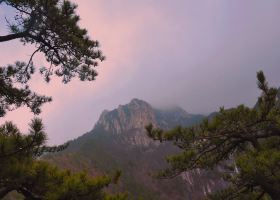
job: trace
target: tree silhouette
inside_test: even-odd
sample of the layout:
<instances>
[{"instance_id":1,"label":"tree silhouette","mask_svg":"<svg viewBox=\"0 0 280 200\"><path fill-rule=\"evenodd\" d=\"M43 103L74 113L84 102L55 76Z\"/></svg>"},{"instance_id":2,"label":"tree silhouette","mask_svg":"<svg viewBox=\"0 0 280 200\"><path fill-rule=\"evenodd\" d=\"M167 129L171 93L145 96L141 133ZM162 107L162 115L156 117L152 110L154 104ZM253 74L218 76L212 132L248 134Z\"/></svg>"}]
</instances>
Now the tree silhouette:
<instances>
[{"instance_id":1,"label":"tree silhouette","mask_svg":"<svg viewBox=\"0 0 280 200\"><path fill-rule=\"evenodd\" d=\"M98 60L102 62L105 58L98 48L99 44L98 41L91 40L87 35L87 30L79 27L78 23L79 17L75 12L77 6L69 1L65 0L0 0L0 5L6 5L12 7L15 14L13 20L7 21L10 33L6 35L0 36L0 42L6 42L11 40L18 39L24 44L33 44L36 48L27 62L16 61L16 62L0 69L0 116L4 116L7 111L12 110L21 106L26 105L36 114L40 113L40 108L43 103L51 101L51 98L39 95L31 91L27 84L35 70L33 59L35 55L39 52L43 53L46 59L51 65L42 67L39 70L44 77L46 81L50 80L51 75L61 76L64 83L68 83L73 77L77 77L83 81L93 81L97 75L95 68L98 64ZM21 84L20 88L14 85Z\"/></svg>"},{"instance_id":2,"label":"tree silhouette","mask_svg":"<svg viewBox=\"0 0 280 200\"><path fill-rule=\"evenodd\" d=\"M30 124L29 134L22 134L15 125L10 122L6 123L0 127L0 189L0 197L1 199L12 191L16 191L21 194L27 199L34 199L39 200L43 199L54 200L82 199L101 200L121 200L125 199L125 194L111 195L104 192L103 188L107 186L111 183L115 183L119 176L119 172L117 172L115 177L104 176L92 178L85 173L73 173L68 170L61 170L46 162L38 159L37 158L44 153L61 151L68 146L66 145L51 147L46 146L46 133L44 132L44 128L40 119L35 118Z\"/></svg>"},{"instance_id":3,"label":"tree silhouette","mask_svg":"<svg viewBox=\"0 0 280 200\"><path fill-rule=\"evenodd\" d=\"M164 178L171 178L177 176L185 171L198 168L203 169L212 169L218 165L223 166L225 171L224 177L229 183L229 187L223 190L209 196L208 199L218 199L222 200L229 199L240 199L244 200L259 199L279 199L280 195L280 113L279 100L277 96L278 89L269 86L262 71L257 72L258 86L262 93L259 98L257 104L254 108L249 108L243 105L227 110L223 108L211 119L206 119L200 124L196 126L188 128L178 127L169 131L165 131L155 128L151 125L146 127L149 136L156 140L165 141L173 141L176 146L180 148L182 152L176 155L166 158L171 167L160 172L158 176Z\"/></svg>"},{"instance_id":4,"label":"tree silhouette","mask_svg":"<svg viewBox=\"0 0 280 200\"><path fill-rule=\"evenodd\" d=\"M98 47L98 42L90 39L87 35L87 31L78 26L79 17L75 12L77 6L67 0L0 0L0 6L5 5L13 8L14 16L12 22L7 20L8 27L10 32L6 35L0 36L0 43L18 39L24 44L33 44L36 48L27 62L16 61L15 64L0 67L0 117L3 117L7 112L23 106L29 107L34 114L39 114L44 103L51 101L51 98L43 95L39 95L29 89L28 83L35 71L36 67L33 62L34 56L39 52L43 53L46 59L50 65L39 69L45 80L50 82L50 78L53 74L62 78L62 83L68 83L72 78L77 77L82 81L93 81L97 75L95 68L98 64L98 60L103 61L104 57ZM93 178L84 173L73 173L67 170L61 170L38 158L45 153L57 152L62 150L67 147L67 144L50 147L46 145L46 139L47 137L40 119L36 118L30 123L29 134L22 134L16 126L11 122L6 123L0 127L0 198L4 197L14 190L26 199L31 200L66 200L71 199L75 200L82 199L86 200L90 199L103 200L122 200L126 198L124 194L110 195L103 190L111 183L116 183L120 174L118 171L115 177L106 176Z\"/></svg>"}]
</instances>

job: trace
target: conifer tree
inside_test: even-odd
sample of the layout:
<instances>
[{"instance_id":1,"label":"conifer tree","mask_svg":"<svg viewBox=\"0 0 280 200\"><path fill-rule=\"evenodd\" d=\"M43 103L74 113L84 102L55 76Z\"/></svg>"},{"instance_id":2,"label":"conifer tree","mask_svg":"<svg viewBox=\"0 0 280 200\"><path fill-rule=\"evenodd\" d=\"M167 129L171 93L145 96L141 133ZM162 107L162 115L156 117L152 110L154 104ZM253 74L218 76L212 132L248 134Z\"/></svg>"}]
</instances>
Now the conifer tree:
<instances>
[{"instance_id":1,"label":"conifer tree","mask_svg":"<svg viewBox=\"0 0 280 200\"><path fill-rule=\"evenodd\" d=\"M10 64L6 66L1 66L0 71L0 117L5 115L6 111L12 110L23 105L27 106L36 114L40 113L40 108L43 103L51 101L51 98L43 95L39 95L29 89L28 83L36 68L33 61L34 56L40 52L44 55L50 66L43 66L38 70L44 77L46 81L50 81L51 74L61 77L64 83L68 83L72 78L77 77L83 81L93 81L97 75L95 68L98 64L98 61L103 61L104 57L98 48L99 44L98 41L91 40L87 34L87 30L79 27L78 23L80 18L75 12L77 5L74 4L67 0L0 0L0 6L8 6L13 8L14 18L6 21L10 32L5 35L0 36L0 43L18 39L24 44L31 44L36 48L27 62L19 61L15 61L15 64Z\"/></svg>"},{"instance_id":2,"label":"conifer tree","mask_svg":"<svg viewBox=\"0 0 280 200\"><path fill-rule=\"evenodd\" d=\"M243 105L230 109L221 108L214 118L204 120L201 124L191 127L178 127L168 131L164 131L150 125L146 127L149 136L156 140L165 141L173 141L175 145L181 149L181 153L166 158L171 167L159 172L158 176L164 178L171 178L180 175L182 172L198 168L203 169L210 170L219 165L224 167L224 178L229 183L229 187L216 193L209 195L207 199L218 200L227 200L231 199L248 200L269 200L267 199L278 200L280 197L280 113L279 100L277 96L278 90L269 86L262 71L257 73L258 86L261 91L261 94L254 108L250 108Z\"/></svg>"},{"instance_id":3,"label":"conifer tree","mask_svg":"<svg viewBox=\"0 0 280 200\"><path fill-rule=\"evenodd\" d=\"M28 83L37 68L32 61L34 57L39 51L43 54L50 65L47 67L42 67L38 70L43 76L46 81L50 81L50 77L54 75L62 77L62 83L68 83L72 78L77 77L82 81L93 81L97 75L95 68L98 64L98 60L103 61L104 57L98 47L98 42L90 39L87 35L86 29L80 28L78 24L79 17L75 12L77 6L67 0L0 0L0 6L4 5L13 8L14 15L14 19L6 22L9 28L9 33L5 35L0 36L0 44L11 40L18 39L24 44L33 44L35 49L27 62L15 61L15 64L10 64L0 67L0 117L5 116L6 112L24 106L29 107L34 114L39 114L44 103L51 101L51 97L40 95L30 90ZM121 194L115 195L110 195L103 190L111 183L115 183L119 176L119 172L113 177L106 176L93 178L84 173L73 173L67 170L62 170L40 159L41 154L60 151L67 147L67 144L59 146L50 147L46 145L46 134L40 119L35 118L30 125L30 129L28 134L22 134L18 128L11 122L6 123L0 127L0 198L7 196L10 192L15 191L23 196L24 199L31 200L67 200L71 199L76 200L121 200L125 199L125 195Z\"/></svg>"},{"instance_id":4,"label":"conifer tree","mask_svg":"<svg viewBox=\"0 0 280 200\"><path fill-rule=\"evenodd\" d=\"M56 152L64 149L68 145L64 145L51 147L46 146L46 133L44 132L44 128L40 119L35 118L31 123L30 126L29 134L22 134L16 126L9 121L0 127L0 197L1 199L13 191L15 191L22 195L26 199L43 200L67 200L71 199L76 200L121 200L125 199L125 194L109 195L102 190L111 183L116 182L119 175L116 173L116 178L107 176L93 178L84 173L73 173L68 170L61 170L46 162L47 161L38 160L38 157L44 153Z\"/></svg>"}]
</instances>

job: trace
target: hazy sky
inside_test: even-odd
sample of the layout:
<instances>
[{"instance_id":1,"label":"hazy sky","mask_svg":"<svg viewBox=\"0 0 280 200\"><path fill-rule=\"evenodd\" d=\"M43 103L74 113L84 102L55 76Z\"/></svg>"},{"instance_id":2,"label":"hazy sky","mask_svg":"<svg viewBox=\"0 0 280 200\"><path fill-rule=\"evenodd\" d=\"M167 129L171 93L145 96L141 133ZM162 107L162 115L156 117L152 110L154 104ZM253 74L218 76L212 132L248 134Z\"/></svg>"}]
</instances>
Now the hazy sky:
<instances>
[{"instance_id":1,"label":"hazy sky","mask_svg":"<svg viewBox=\"0 0 280 200\"><path fill-rule=\"evenodd\" d=\"M100 41L102 50L107 58L98 68L99 75L95 82L83 83L76 81L66 85L62 84L58 79L54 79L50 84L45 84L41 76L35 76L32 81L32 88L39 93L48 95L53 97L53 102L43 107L43 112L40 116L44 120L50 143L61 143L91 130L103 109L112 109L121 104L127 103L133 98L139 98L147 101L156 106L162 106L179 105L189 112L194 113L207 113L217 110L220 106L231 107L243 103L249 106L254 104L259 93L256 87L256 71L263 69L271 85L280 86L280 27L279 23L280 15L280 0L206 0L202 1L192 0L77 0L78 8L78 13L81 17L81 25L89 30L90 37ZM27 61L34 48L30 46L24 47L17 41L0 43L0 65L12 63L16 60L23 60ZM14 120L23 130L27 130L27 125L33 116L27 109L23 108L8 114L4 119L0 118L0 123L6 120ZM10 16L10 11L5 7L0 7L0 34L6 33L5 18ZM35 64L39 65L46 64L44 57L37 55Z\"/></svg>"}]
</instances>

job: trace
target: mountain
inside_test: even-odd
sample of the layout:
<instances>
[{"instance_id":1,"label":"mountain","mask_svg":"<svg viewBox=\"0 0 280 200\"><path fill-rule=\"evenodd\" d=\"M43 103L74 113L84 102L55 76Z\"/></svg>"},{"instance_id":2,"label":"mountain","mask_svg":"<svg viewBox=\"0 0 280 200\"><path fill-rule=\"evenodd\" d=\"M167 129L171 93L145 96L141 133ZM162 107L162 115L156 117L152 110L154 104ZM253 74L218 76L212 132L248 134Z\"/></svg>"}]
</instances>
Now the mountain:
<instances>
[{"instance_id":1,"label":"mountain","mask_svg":"<svg viewBox=\"0 0 280 200\"><path fill-rule=\"evenodd\" d=\"M200 170L196 170L186 173L179 177L168 180L161 180L152 178L151 174L168 166L164 158L169 155L180 151L176 147L169 143L162 144L154 141L147 137L146 132L144 127L150 123L157 127L165 129L169 129L178 125L187 126L193 125L201 121L205 117L202 115L196 115L188 113L181 108L176 107L163 110L154 108L146 102L138 99L133 99L129 104L121 105L115 109L110 111L106 110L102 112L98 121L92 130L78 138L70 142L70 146L64 151L53 155L49 155L45 158L61 167L70 169L76 171L86 170L92 175L112 174L117 169L123 170L119 185L110 187L109 190L114 191L128 191L130 198L139 197L149 200L155 199L164 200L172 199L177 200L191 200L200 199L210 192L219 188L224 187L225 183L221 179L217 172L208 172Z\"/></svg>"},{"instance_id":2,"label":"mountain","mask_svg":"<svg viewBox=\"0 0 280 200\"><path fill-rule=\"evenodd\" d=\"M181 108L177 107L169 109L164 110L154 109L151 105L144 101L137 99L133 99L129 104L125 105L120 105L118 108L111 111L104 110L95 126L95 130L99 127L103 128L107 132L111 134L116 135L114 134L125 136L123 139L128 140L126 144L131 144L143 146L146 146L155 142L147 137L145 133L145 126L151 123L155 126L165 129L169 129L179 125L187 126L192 125L200 121L205 117L202 115L196 115L190 114L185 111Z\"/></svg>"}]
</instances>

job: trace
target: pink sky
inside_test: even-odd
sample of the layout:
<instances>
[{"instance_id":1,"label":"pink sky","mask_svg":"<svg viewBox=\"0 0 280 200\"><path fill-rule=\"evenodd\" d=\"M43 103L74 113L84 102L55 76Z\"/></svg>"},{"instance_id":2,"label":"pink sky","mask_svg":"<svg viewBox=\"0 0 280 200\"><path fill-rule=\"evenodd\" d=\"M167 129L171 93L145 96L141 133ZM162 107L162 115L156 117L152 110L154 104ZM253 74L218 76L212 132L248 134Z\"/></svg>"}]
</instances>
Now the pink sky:
<instances>
[{"instance_id":1,"label":"pink sky","mask_svg":"<svg viewBox=\"0 0 280 200\"><path fill-rule=\"evenodd\" d=\"M81 17L80 25L88 29L90 37L100 41L102 50L107 58L98 68L99 77L93 83L74 81L66 85L56 78L49 84L45 83L41 77L37 75L33 78L31 86L36 91L53 97L53 102L43 107L42 117L49 135L50 143L61 143L91 130L103 109L112 109L121 104L127 103L133 98L139 98L147 101L157 106L162 106L178 104L188 111L194 113L207 113L215 110L222 105L229 107L244 103L252 107L258 94L255 83L255 73L262 68L272 84L280 86L279 74L280 48L279 34L280 2L271 0L271 1L238 0L234 1L214 0L199 1L193 0L180 1L162 0L77 0L78 12ZM28 56L32 53L32 46L24 47L17 40L1 44L0 65L12 63L16 60L28 60ZM23 130L27 130L27 125L33 116L27 109L23 108L10 113L0 121L11 120L20 126ZM6 8L0 7L0 26L5 28L3 18L10 14ZM46 63L43 56L37 55L36 64L41 65ZM5 33L6 29L1 27L0 34Z\"/></svg>"}]
</instances>

